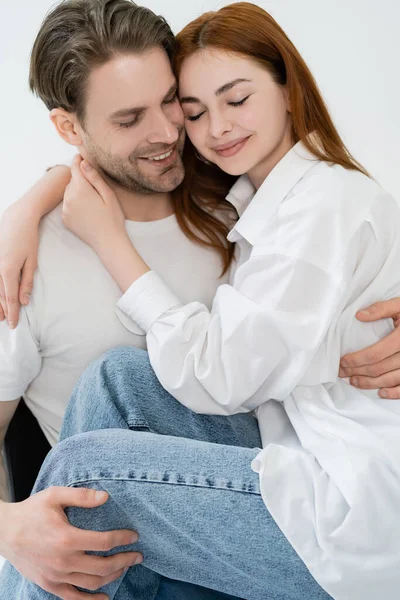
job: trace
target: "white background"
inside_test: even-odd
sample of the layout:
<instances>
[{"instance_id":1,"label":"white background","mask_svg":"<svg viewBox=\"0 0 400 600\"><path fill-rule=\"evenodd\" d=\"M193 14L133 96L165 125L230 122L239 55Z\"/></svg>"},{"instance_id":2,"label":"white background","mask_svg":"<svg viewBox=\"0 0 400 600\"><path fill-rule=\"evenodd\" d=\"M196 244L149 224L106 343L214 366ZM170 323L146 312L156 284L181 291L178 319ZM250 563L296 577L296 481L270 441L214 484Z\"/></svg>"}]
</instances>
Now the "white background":
<instances>
[{"instance_id":1,"label":"white background","mask_svg":"<svg viewBox=\"0 0 400 600\"><path fill-rule=\"evenodd\" d=\"M400 56L400 2L396 0L261 0L257 3L269 11L287 32L311 68L327 101L339 131L352 152L387 190L400 199L399 163L400 159L400 77L398 64ZM27 82L30 49L43 17L54 2L47 0L0 0L0 28L1 136L0 151L1 179L0 212L21 195L43 172L46 166L71 159L73 152L56 134L48 118L48 111L41 102L30 94ZM188 22L206 10L212 10L229 3L215 0L143 0L143 4L167 18L176 33Z\"/></svg>"}]
</instances>

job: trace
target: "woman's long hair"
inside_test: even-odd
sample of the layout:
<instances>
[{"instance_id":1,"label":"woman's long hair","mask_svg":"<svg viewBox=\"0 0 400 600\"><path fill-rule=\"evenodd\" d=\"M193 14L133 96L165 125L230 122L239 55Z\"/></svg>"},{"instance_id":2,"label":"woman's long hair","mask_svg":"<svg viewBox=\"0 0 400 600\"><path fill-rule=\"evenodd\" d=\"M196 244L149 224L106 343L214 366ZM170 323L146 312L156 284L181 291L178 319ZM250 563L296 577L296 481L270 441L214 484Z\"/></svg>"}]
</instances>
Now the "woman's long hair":
<instances>
[{"instance_id":1,"label":"woman's long hair","mask_svg":"<svg viewBox=\"0 0 400 600\"><path fill-rule=\"evenodd\" d=\"M239 2L225 7L216 12L207 12L189 24L177 35L177 49L174 59L174 69L178 78L183 61L199 50L209 48L238 53L253 59L269 71L276 83L287 87L291 110L293 128L292 135L294 143L300 141L320 160L340 165L347 169L356 170L368 175L365 169L353 157L338 134L314 78L305 62L284 31L266 11L251 3ZM207 245L213 246L220 252L224 263L224 271L228 268L233 255L233 246L226 241L227 228L214 214L214 209L229 209L230 205L225 199L230 188L238 178L225 173L215 165L204 163L197 154L191 142L187 139L184 152L186 175L183 183L175 195L176 213L181 226L185 233L194 239L188 230L190 222L202 232ZM314 131L316 136L310 136Z\"/></svg>"}]
</instances>

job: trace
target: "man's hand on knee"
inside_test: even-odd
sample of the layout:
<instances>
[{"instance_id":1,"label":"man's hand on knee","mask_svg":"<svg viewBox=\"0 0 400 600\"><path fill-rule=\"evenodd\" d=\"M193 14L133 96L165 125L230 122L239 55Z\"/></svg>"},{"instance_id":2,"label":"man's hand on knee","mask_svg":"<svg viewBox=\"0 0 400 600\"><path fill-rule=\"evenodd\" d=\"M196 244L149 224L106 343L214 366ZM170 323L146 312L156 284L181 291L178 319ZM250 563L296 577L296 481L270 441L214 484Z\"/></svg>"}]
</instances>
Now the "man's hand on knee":
<instances>
[{"instance_id":1,"label":"man's hand on knee","mask_svg":"<svg viewBox=\"0 0 400 600\"><path fill-rule=\"evenodd\" d=\"M86 598L107 599L105 594L88 594L78 591L75 586L94 591L121 576L127 568L141 562L142 554L135 552L124 552L106 557L85 554L88 551L109 551L115 547L129 545L136 542L138 538L137 533L129 530L117 530L105 532L88 531L74 527L69 523L64 509L68 507L95 508L105 503L108 498L107 493L83 488L52 487L34 495L22 502L12 504L0 503L0 553L25 577L47 591L65 600L80 600Z\"/></svg>"}]
</instances>

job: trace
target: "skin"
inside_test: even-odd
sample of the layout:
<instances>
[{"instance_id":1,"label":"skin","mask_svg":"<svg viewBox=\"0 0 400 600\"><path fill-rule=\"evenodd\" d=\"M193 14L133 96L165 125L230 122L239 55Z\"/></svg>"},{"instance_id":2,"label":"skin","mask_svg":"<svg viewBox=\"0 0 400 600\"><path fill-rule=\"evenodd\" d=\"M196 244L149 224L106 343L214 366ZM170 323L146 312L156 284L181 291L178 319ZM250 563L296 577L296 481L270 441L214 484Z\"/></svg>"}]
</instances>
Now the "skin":
<instances>
[{"instance_id":1,"label":"skin","mask_svg":"<svg viewBox=\"0 0 400 600\"><path fill-rule=\"evenodd\" d=\"M92 71L89 78L89 90L84 127L80 122L76 128L80 134L84 148L79 147L81 155L89 158L90 162L117 187L137 194L154 196L154 191L158 194L172 191L181 183L184 173L181 157L185 134L181 108L178 101L176 81L172 73L168 57L162 49L156 48L146 53L117 56L111 61ZM158 163L147 158L164 153L172 148L177 148L178 154L175 161L167 167L159 167ZM149 78L148 73L152 73L153 77Z\"/></svg>"},{"instance_id":2,"label":"skin","mask_svg":"<svg viewBox=\"0 0 400 600\"><path fill-rule=\"evenodd\" d=\"M184 61L180 75L180 97L185 116L185 121L187 133L200 154L229 174L236 175L247 174L256 188L260 186L269 173L294 144L291 133L292 125L288 95L286 88L275 83L270 73L256 62L239 54L230 54L216 49L205 49L197 52ZM219 147L244 138L249 138L243 149L234 156L224 156L217 151Z\"/></svg>"},{"instance_id":3,"label":"skin","mask_svg":"<svg viewBox=\"0 0 400 600\"><path fill-rule=\"evenodd\" d=\"M117 196L126 217L139 220L153 220L155 211L158 219L172 213L170 194L183 180L184 174L182 155L185 136L183 113L178 100L176 83L168 57L162 49L157 48L142 54L119 55L91 72L88 81L85 123L80 122L76 115L58 108L51 111L50 117L60 136L68 143L77 147L80 155L89 161L103 176ZM167 165L149 159L171 150L175 151ZM160 214L160 206L164 206L164 214Z\"/></svg>"}]
</instances>

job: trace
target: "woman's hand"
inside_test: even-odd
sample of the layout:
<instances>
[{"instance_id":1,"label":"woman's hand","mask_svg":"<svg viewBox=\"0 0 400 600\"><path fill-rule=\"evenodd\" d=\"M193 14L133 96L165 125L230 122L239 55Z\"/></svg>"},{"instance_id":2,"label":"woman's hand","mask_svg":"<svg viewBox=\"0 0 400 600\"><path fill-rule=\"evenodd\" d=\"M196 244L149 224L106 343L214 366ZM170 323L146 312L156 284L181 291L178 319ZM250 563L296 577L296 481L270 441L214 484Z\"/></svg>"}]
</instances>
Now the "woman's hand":
<instances>
[{"instance_id":1,"label":"woman's hand","mask_svg":"<svg viewBox=\"0 0 400 600\"><path fill-rule=\"evenodd\" d=\"M113 240L127 237L125 225L125 218L115 193L92 166L79 155L73 161L71 169L72 178L66 189L63 206L63 222L66 227L83 241L90 246L100 255L112 244Z\"/></svg>"},{"instance_id":2,"label":"woman's hand","mask_svg":"<svg viewBox=\"0 0 400 600\"><path fill-rule=\"evenodd\" d=\"M0 221L0 322L7 318L9 328L13 329L18 325L20 306L29 304L30 295L33 287L34 276L37 266L39 239L38 229L39 229L40 216L27 212L26 205L20 202L16 202L5 211Z\"/></svg>"},{"instance_id":3,"label":"woman's hand","mask_svg":"<svg viewBox=\"0 0 400 600\"><path fill-rule=\"evenodd\" d=\"M150 269L136 251L126 231L124 215L115 194L102 178L98 172L79 156L75 159L71 168L72 178L64 196L63 219L64 225L82 240L93 248L108 271L124 293L139 277Z\"/></svg>"},{"instance_id":4,"label":"woman's hand","mask_svg":"<svg viewBox=\"0 0 400 600\"><path fill-rule=\"evenodd\" d=\"M394 321L395 329L390 334L375 344L363 350L346 355L341 359L339 377L350 377L350 383L355 387L362 389L380 389L379 394L382 398L395 399L400 399L400 297L384 302L379 302L357 313L357 318L362 321L369 322L391 317Z\"/></svg>"}]
</instances>

